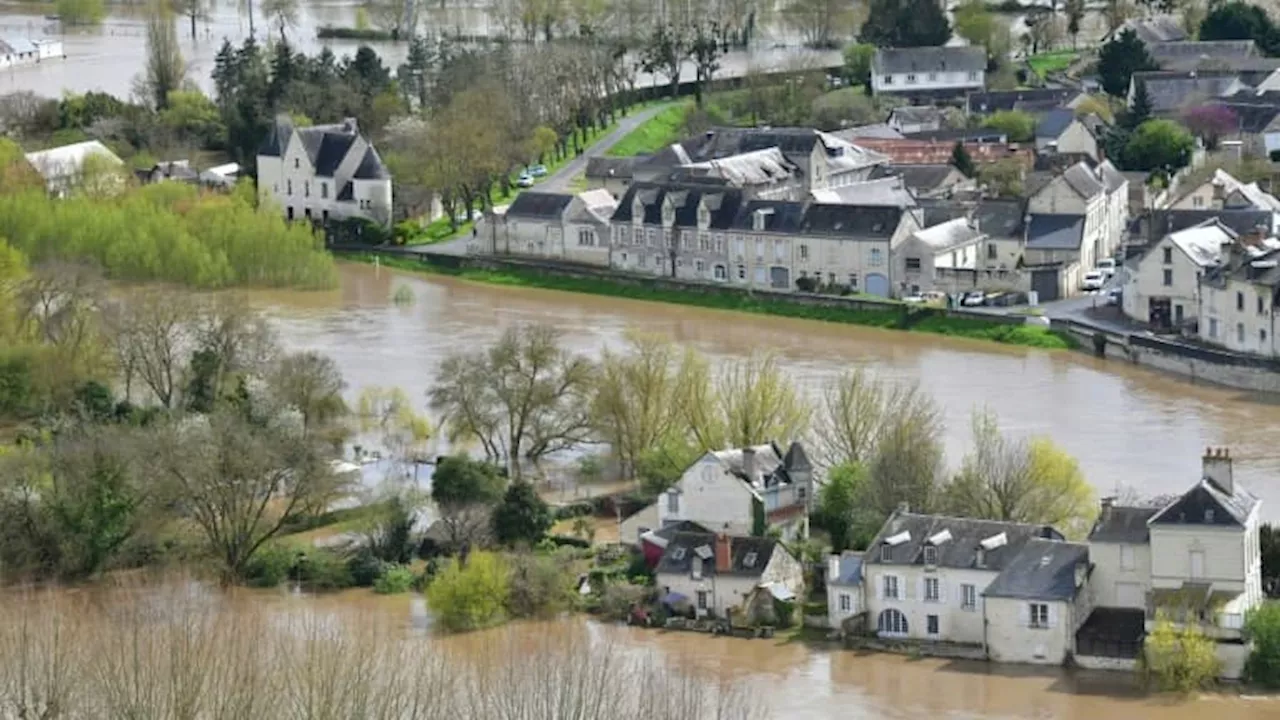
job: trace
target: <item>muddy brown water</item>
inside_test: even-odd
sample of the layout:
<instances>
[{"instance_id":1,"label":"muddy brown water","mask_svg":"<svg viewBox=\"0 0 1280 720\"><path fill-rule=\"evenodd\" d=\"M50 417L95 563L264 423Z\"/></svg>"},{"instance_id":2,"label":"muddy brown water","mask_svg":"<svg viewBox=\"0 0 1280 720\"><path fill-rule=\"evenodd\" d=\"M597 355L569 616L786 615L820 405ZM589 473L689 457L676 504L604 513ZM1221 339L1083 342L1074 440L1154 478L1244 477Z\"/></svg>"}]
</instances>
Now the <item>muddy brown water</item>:
<instances>
[{"instance_id":1,"label":"muddy brown water","mask_svg":"<svg viewBox=\"0 0 1280 720\"><path fill-rule=\"evenodd\" d=\"M484 346L513 324L540 322L560 327L570 348L593 355L606 345L620 345L628 327L661 333L717 358L739 357L757 350L775 351L793 379L814 393L845 368L862 367L889 380L916 381L939 402L945 417L948 462L957 466L968 444L971 412L985 406L996 412L1003 426L1016 433L1049 436L1077 458L1087 478L1102 495L1131 490L1145 496L1181 492L1198 478L1201 456L1206 446L1228 446L1234 458L1236 479L1264 500L1263 517L1280 519L1280 453L1276 448L1280 403L1259 400L1239 391L1193 384L1179 378L1078 353L1002 347L994 344L820 322L784 319L588 295L487 285L447 278L406 274L359 264L342 264L340 289L325 293L256 293L252 299L274 322L287 346L324 352L338 362L353 395L366 385L399 386L423 404L439 361L454 350ZM391 296L401 284L413 291L414 303L397 305Z\"/></svg>"}]
</instances>

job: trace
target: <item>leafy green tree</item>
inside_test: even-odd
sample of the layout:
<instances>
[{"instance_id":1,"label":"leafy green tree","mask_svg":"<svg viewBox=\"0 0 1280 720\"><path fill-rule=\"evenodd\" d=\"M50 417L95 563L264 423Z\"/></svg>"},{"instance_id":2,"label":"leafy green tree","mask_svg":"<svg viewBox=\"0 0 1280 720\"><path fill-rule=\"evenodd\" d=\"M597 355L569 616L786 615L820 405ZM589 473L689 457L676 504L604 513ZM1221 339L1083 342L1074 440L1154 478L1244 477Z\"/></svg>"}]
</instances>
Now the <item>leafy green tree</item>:
<instances>
[{"instance_id":1,"label":"leafy green tree","mask_svg":"<svg viewBox=\"0 0 1280 720\"><path fill-rule=\"evenodd\" d=\"M1245 666L1245 675L1249 682L1271 689L1280 688L1280 602L1273 602L1266 603L1251 610L1246 618L1245 633L1252 647Z\"/></svg>"},{"instance_id":2,"label":"leafy green tree","mask_svg":"<svg viewBox=\"0 0 1280 720\"><path fill-rule=\"evenodd\" d=\"M1188 693L1208 688L1214 684L1220 671L1221 664L1216 655L1215 642L1196 626L1177 626L1161 613L1157 618L1154 629L1145 639L1144 656L1148 679L1159 689L1167 692Z\"/></svg>"},{"instance_id":3,"label":"leafy green tree","mask_svg":"<svg viewBox=\"0 0 1280 720\"><path fill-rule=\"evenodd\" d=\"M186 63L181 54L171 5L163 0L155 0L148 11L147 34L147 58L142 83L144 93L151 101L156 110L162 111L167 107L170 93L180 88L187 71Z\"/></svg>"},{"instance_id":4,"label":"leafy green tree","mask_svg":"<svg viewBox=\"0 0 1280 720\"><path fill-rule=\"evenodd\" d=\"M509 588L506 600L507 614L514 618L552 617L573 609L579 597L576 586L578 575L572 556L564 552L539 552L521 555L512 564L508 582Z\"/></svg>"},{"instance_id":5,"label":"leafy green tree","mask_svg":"<svg viewBox=\"0 0 1280 720\"><path fill-rule=\"evenodd\" d=\"M869 89L871 84L871 77L872 63L876 49L874 45L866 43L854 43L845 47L843 54L844 66L843 71L848 83L860 85L865 89Z\"/></svg>"},{"instance_id":6,"label":"leafy green tree","mask_svg":"<svg viewBox=\"0 0 1280 720\"><path fill-rule=\"evenodd\" d=\"M951 35L951 28L940 3L929 0L871 0L868 19L862 28L859 38L860 42L871 44L878 47L912 47L945 45Z\"/></svg>"},{"instance_id":7,"label":"leafy green tree","mask_svg":"<svg viewBox=\"0 0 1280 720\"><path fill-rule=\"evenodd\" d=\"M678 94L680 67L689 54L691 42L685 31L673 25L665 23L657 23L641 48L640 55L640 67L645 73L662 75L668 78L671 98L676 98Z\"/></svg>"},{"instance_id":8,"label":"leafy green tree","mask_svg":"<svg viewBox=\"0 0 1280 720\"><path fill-rule=\"evenodd\" d=\"M56 11L61 22L70 25L95 25L101 22L107 13L103 0L56 0L55 5Z\"/></svg>"},{"instance_id":9,"label":"leafy green tree","mask_svg":"<svg viewBox=\"0 0 1280 720\"><path fill-rule=\"evenodd\" d=\"M842 464L829 469L826 483L819 491L815 516L816 524L827 531L831 538L832 552L839 553L845 550L865 548L883 523L885 516L870 508L871 487L868 473L865 468L855 464Z\"/></svg>"},{"instance_id":10,"label":"leafy green tree","mask_svg":"<svg viewBox=\"0 0 1280 720\"><path fill-rule=\"evenodd\" d=\"M984 126L1001 131L1006 134L1011 142L1029 142L1035 139L1036 118L1028 113L1015 110L994 112L983 121Z\"/></svg>"},{"instance_id":11,"label":"leafy green tree","mask_svg":"<svg viewBox=\"0 0 1280 720\"><path fill-rule=\"evenodd\" d=\"M951 164L967 177L972 178L977 175L977 170L970 155L961 141L957 141L953 149L951 160Z\"/></svg>"},{"instance_id":12,"label":"leafy green tree","mask_svg":"<svg viewBox=\"0 0 1280 720\"><path fill-rule=\"evenodd\" d=\"M493 465L482 461L473 460L463 455L454 455L442 458L437 465L432 477L432 499L438 504L445 506L495 502L503 496L504 480Z\"/></svg>"},{"instance_id":13,"label":"leafy green tree","mask_svg":"<svg viewBox=\"0 0 1280 720\"><path fill-rule=\"evenodd\" d=\"M493 512L492 519L494 536L498 542L508 546L521 545L533 546L544 537L553 524L553 519L550 509L538 494L532 484L524 481L517 480L509 485L503 497Z\"/></svg>"},{"instance_id":14,"label":"leafy green tree","mask_svg":"<svg viewBox=\"0 0 1280 720\"><path fill-rule=\"evenodd\" d=\"M195 146L209 148L221 147L225 142L226 129L221 119L217 106L199 90L170 90L164 109L159 115L159 122L174 134L179 141Z\"/></svg>"},{"instance_id":15,"label":"leafy green tree","mask_svg":"<svg viewBox=\"0 0 1280 720\"><path fill-rule=\"evenodd\" d=\"M997 36L1004 28L1002 21L991 12L982 0L968 0L955 7L953 14L956 35L968 41L972 45L987 48L989 58L999 59L996 54Z\"/></svg>"},{"instance_id":16,"label":"leafy green tree","mask_svg":"<svg viewBox=\"0 0 1280 720\"><path fill-rule=\"evenodd\" d=\"M1185 167L1189 164L1194 147L1194 139L1186 128L1171 120L1160 119L1146 121L1134 131L1124 149L1123 160L1125 169L1145 171L1161 170L1171 172Z\"/></svg>"},{"instance_id":17,"label":"leafy green tree","mask_svg":"<svg viewBox=\"0 0 1280 720\"><path fill-rule=\"evenodd\" d=\"M1254 40L1265 54L1273 56L1280 52L1280 31L1263 8L1257 5L1237 0L1223 3L1210 4L1210 10L1199 26L1199 39L1203 41L1218 40Z\"/></svg>"},{"instance_id":18,"label":"leafy green tree","mask_svg":"<svg viewBox=\"0 0 1280 720\"><path fill-rule=\"evenodd\" d=\"M1132 76L1135 72L1158 69L1158 65L1148 52L1146 46L1137 36L1131 28L1121 33L1103 46L1099 51L1098 74L1103 89L1109 94L1116 97L1126 97Z\"/></svg>"},{"instance_id":19,"label":"leafy green tree","mask_svg":"<svg viewBox=\"0 0 1280 720\"><path fill-rule=\"evenodd\" d=\"M1139 81L1134 86L1133 100L1129 108L1124 111L1121 117L1121 127L1131 132L1151 118L1152 108L1151 99L1145 82Z\"/></svg>"},{"instance_id":20,"label":"leafy green tree","mask_svg":"<svg viewBox=\"0 0 1280 720\"><path fill-rule=\"evenodd\" d=\"M641 481L641 486L645 493L655 496L666 490L682 477L683 472L699 458L703 451L684 437L674 432L663 436L652 446L641 451L635 462L635 476Z\"/></svg>"},{"instance_id":21,"label":"leafy green tree","mask_svg":"<svg viewBox=\"0 0 1280 720\"><path fill-rule=\"evenodd\" d=\"M698 108L702 108L704 104L704 91L710 84L716 71L720 70L720 59L724 53L723 32L717 21L706 23L697 23L689 47L689 56L695 66L695 103Z\"/></svg>"},{"instance_id":22,"label":"leafy green tree","mask_svg":"<svg viewBox=\"0 0 1280 720\"><path fill-rule=\"evenodd\" d=\"M480 629L499 623L504 619L507 601L510 591L509 568L500 556L486 552L475 552L470 555L465 565L457 561L448 563L426 589L427 602L437 622L443 629L454 632Z\"/></svg>"}]
</instances>

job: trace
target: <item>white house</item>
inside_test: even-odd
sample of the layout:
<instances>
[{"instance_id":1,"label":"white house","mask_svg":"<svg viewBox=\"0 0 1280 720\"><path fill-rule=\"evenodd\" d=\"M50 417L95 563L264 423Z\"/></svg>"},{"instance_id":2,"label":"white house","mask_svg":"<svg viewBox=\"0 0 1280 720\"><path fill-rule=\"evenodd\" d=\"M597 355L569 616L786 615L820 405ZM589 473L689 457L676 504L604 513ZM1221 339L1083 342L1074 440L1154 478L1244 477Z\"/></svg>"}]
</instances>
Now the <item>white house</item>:
<instances>
[{"instance_id":1,"label":"white house","mask_svg":"<svg viewBox=\"0 0 1280 720\"><path fill-rule=\"evenodd\" d=\"M1039 214L1076 215L1084 217L1083 237L1078 260L1086 271L1094 267L1097 260L1115 256L1123 238L1128 218L1128 180L1108 161L1103 161L1095 169L1082 162L1068 168L1031 196L1026 211L1033 216Z\"/></svg>"},{"instance_id":2,"label":"white house","mask_svg":"<svg viewBox=\"0 0 1280 720\"><path fill-rule=\"evenodd\" d=\"M53 196L62 197L86 183L107 183L114 187L89 188L94 192L111 191L123 186L125 173L123 161L99 141L92 140L25 154L27 161L44 180L48 191ZM89 161L90 167L86 169L86 161Z\"/></svg>"},{"instance_id":3,"label":"white house","mask_svg":"<svg viewBox=\"0 0 1280 720\"><path fill-rule=\"evenodd\" d=\"M661 589L660 601L677 609L690 605L698 617L760 616L773 617L773 599L792 600L802 596L804 589L803 568L780 542L772 538L708 533L676 533L667 544L655 572L656 585Z\"/></svg>"},{"instance_id":4,"label":"white house","mask_svg":"<svg viewBox=\"0 0 1280 720\"><path fill-rule=\"evenodd\" d=\"M43 60L64 57L63 44L61 40L53 39L43 39L33 40L7 36L0 38L0 69L4 69L36 64Z\"/></svg>"},{"instance_id":5,"label":"white house","mask_svg":"<svg viewBox=\"0 0 1280 720\"><path fill-rule=\"evenodd\" d=\"M281 116L259 150L257 158L259 195L262 200L278 203L289 220L305 218L314 222L359 218L383 225L389 224L392 218L392 179L376 150L360 133L354 118L348 118L341 123L300 128L294 126L287 116Z\"/></svg>"},{"instance_id":6,"label":"white house","mask_svg":"<svg viewBox=\"0 0 1280 720\"><path fill-rule=\"evenodd\" d=\"M785 454L775 444L708 452L687 469L673 486L658 496L658 528L682 521L695 522L713 531L737 535L752 535L761 520L767 528L778 528L786 539L805 538L808 532L808 513L813 494L812 466L801 444L794 441Z\"/></svg>"},{"instance_id":7,"label":"white house","mask_svg":"<svg viewBox=\"0 0 1280 720\"><path fill-rule=\"evenodd\" d=\"M1094 568L1089 584L1094 607L1145 611L1147 596L1151 589L1151 558L1150 535L1147 523L1160 507L1117 506L1110 497L1102 501L1101 511L1088 537L1089 556Z\"/></svg>"},{"instance_id":8,"label":"white house","mask_svg":"<svg viewBox=\"0 0 1280 720\"><path fill-rule=\"evenodd\" d=\"M1223 264L1206 271L1199 285L1200 298L1198 334L1201 340L1238 352L1274 357L1280 356L1280 343L1276 341L1277 315L1280 310L1280 240L1269 238L1258 241L1254 238L1252 244L1237 243Z\"/></svg>"},{"instance_id":9,"label":"white house","mask_svg":"<svg viewBox=\"0 0 1280 720\"><path fill-rule=\"evenodd\" d=\"M1052 527L974 519L914 514L901 509L891 515L863 557L863 579L868 627L882 637L946 642L982 647L987 643L984 592L1009 568L1023 568L1014 561L1031 539L1062 540L1062 536Z\"/></svg>"},{"instance_id":10,"label":"white house","mask_svg":"<svg viewBox=\"0 0 1280 720\"><path fill-rule=\"evenodd\" d=\"M1080 119L1076 118L1074 110L1070 108L1058 108L1047 113L1040 118L1035 131L1035 144L1038 153L1049 154L1086 155L1094 160L1098 159L1098 143L1093 134Z\"/></svg>"},{"instance_id":11,"label":"white house","mask_svg":"<svg viewBox=\"0 0 1280 720\"><path fill-rule=\"evenodd\" d=\"M1075 652L1076 632L1090 614L1090 595L1086 584L1089 577L1090 553L1087 545L1044 539L1030 539L1005 570L983 591L984 613L987 624L987 655L993 661L1059 665L1066 662Z\"/></svg>"},{"instance_id":12,"label":"white house","mask_svg":"<svg viewBox=\"0 0 1280 720\"><path fill-rule=\"evenodd\" d=\"M583 263L608 267L611 247L609 240L609 219L618 203L606 189L593 189L575 195L527 190L519 193L509 206L497 209L478 222L474 250L481 252Z\"/></svg>"},{"instance_id":13,"label":"white house","mask_svg":"<svg viewBox=\"0 0 1280 720\"><path fill-rule=\"evenodd\" d=\"M1242 183L1222 169L1217 169L1212 176L1195 186L1184 189L1167 207L1173 210L1229 210L1250 209L1261 210L1276 213L1280 212L1280 200L1260 188L1256 183Z\"/></svg>"},{"instance_id":14,"label":"white house","mask_svg":"<svg viewBox=\"0 0 1280 720\"><path fill-rule=\"evenodd\" d=\"M845 630L850 620L855 620L861 616L864 611L864 599L862 571L863 553L847 551L840 554L829 555L826 579L828 618L829 628L836 630Z\"/></svg>"},{"instance_id":15,"label":"white house","mask_svg":"<svg viewBox=\"0 0 1280 720\"><path fill-rule=\"evenodd\" d=\"M875 94L896 94L920 97L953 97L984 89L987 58L984 47L957 47L878 48L873 56L871 76L872 89Z\"/></svg>"},{"instance_id":16,"label":"white house","mask_svg":"<svg viewBox=\"0 0 1280 720\"><path fill-rule=\"evenodd\" d=\"M1168 234L1158 242L1148 247L1142 255L1128 263L1130 270L1122 301L1125 314L1131 318L1160 327L1181 327L1183 323L1198 318L1200 311L1200 284L1204 274L1221 263L1224 251L1236 240L1236 234L1216 219L1210 219L1189 228Z\"/></svg>"},{"instance_id":17,"label":"white house","mask_svg":"<svg viewBox=\"0 0 1280 720\"><path fill-rule=\"evenodd\" d=\"M984 254L986 235L968 218L957 218L912 233L891 250L894 273L899 279L902 294L914 294L935 290L954 292L960 287L975 287L978 269L987 267Z\"/></svg>"}]
</instances>

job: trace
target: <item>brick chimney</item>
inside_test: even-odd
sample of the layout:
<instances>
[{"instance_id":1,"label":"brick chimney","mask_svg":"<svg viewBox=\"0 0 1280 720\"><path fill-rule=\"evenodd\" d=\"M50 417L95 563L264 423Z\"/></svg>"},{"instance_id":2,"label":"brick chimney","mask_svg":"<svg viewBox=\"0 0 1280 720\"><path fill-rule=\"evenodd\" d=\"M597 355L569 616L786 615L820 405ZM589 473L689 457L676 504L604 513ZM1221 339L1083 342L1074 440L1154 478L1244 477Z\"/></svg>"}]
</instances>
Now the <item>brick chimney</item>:
<instances>
[{"instance_id":1,"label":"brick chimney","mask_svg":"<svg viewBox=\"0 0 1280 720\"><path fill-rule=\"evenodd\" d=\"M1203 469L1203 477L1227 494L1234 494L1232 466L1232 462L1227 448L1211 448L1207 448L1202 459Z\"/></svg>"},{"instance_id":2,"label":"brick chimney","mask_svg":"<svg viewBox=\"0 0 1280 720\"><path fill-rule=\"evenodd\" d=\"M716 536L715 545L715 562L716 572L719 574L730 572L732 566L731 555L731 543L728 535L721 533Z\"/></svg>"},{"instance_id":3,"label":"brick chimney","mask_svg":"<svg viewBox=\"0 0 1280 720\"><path fill-rule=\"evenodd\" d=\"M754 484L758 481L756 450L749 446L742 449L742 464L743 472L748 482Z\"/></svg>"}]
</instances>

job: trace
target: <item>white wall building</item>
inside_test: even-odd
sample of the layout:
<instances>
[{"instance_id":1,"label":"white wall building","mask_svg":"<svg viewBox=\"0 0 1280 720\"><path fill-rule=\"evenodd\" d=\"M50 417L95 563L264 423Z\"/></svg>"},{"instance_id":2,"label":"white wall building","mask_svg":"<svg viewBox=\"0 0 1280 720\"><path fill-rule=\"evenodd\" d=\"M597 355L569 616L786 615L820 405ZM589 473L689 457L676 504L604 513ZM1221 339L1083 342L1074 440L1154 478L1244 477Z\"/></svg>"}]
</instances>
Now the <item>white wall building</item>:
<instances>
[{"instance_id":1,"label":"white wall building","mask_svg":"<svg viewBox=\"0 0 1280 720\"><path fill-rule=\"evenodd\" d=\"M1030 197L1027 210L1029 214L1079 215L1084 217L1083 242L1078 260L1086 271L1095 267L1097 259L1113 257L1117 252L1125 233L1128 217L1128 180L1106 160L1093 169L1082 162L1071 166Z\"/></svg>"},{"instance_id":2,"label":"white wall building","mask_svg":"<svg viewBox=\"0 0 1280 720\"><path fill-rule=\"evenodd\" d=\"M1242 183L1222 169L1216 169L1213 175L1198 185L1181 189L1177 197L1169 203L1168 209L1178 210L1252 209L1280 213L1280 200L1262 190L1256 183Z\"/></svg>"},{"instance_id":3,"label":"white wall building","mask_svg":"<svg viewBox=\"0 0 1280 720\"><path fill-rule=\"evenodd\" d=\"M1090 551L1086 545L1043 539L1029 540L1016 558L984 592L988 658L995 661L1058 665L1065 663L1075 652L1076 632L1090 614L1090 595L1086 585L1089 575Z\"/></svg>"},{"instance_id":4,"label":"white wall building","mask_svg":"<svg viewBox=\"0 0 1280 720\"><path fill-rule=\"evenodd\" d=\"M1212 219L1195 226L1169 234L1148 248L1142 255L1128 263L1130 270L1122 301L1125 314L1133 319L1161 327L1181 327L1184 322L1196 319L1200 312L1200 286L1203 275L1222 261L1223 253L1235 240L1236 234L1217 220Z\"/></svg>"},{"instance_id":5,"label":"white wall building","mask_svg":"<svg viewBox=\"0 0 1280 720\"><path fill-rule=\"evenodd\" d=\"M708 616L725 618L731 613L737 616L762 612L767 615L772 613L772 598L791 600L801 597L804 589L802 565L779 542L771 538L721 534L682 532L674 535L668 543L654 574L661 602L678 607L688 604L698 617Z\"/></svg>"},{"instance_id":6,"label":"white wall building","mask_svg":"<svg viewBox=\"0 0 1280 720\"><path fill-rule=\"evenodd\" d=\"M862 553L847 551L838 555L829 555L826 579L828 618L829 627L834 630L844 630L847 623L860 617L865 610L864 605Z\"/></svg>"},{"instance_id":7,"label":"white wall building","mask_svg":"<svg viewBox=\"0 0 1280 720\"><path fill-rule=\"evenodd\" d=\"M288 220L305 219L322 223L334 220L361 218L387 226L392 220L392 179L376 150L360 133L354 118L349 118L337 124L298 128L286 117L281 116L257 154L259 198L279 205Z\"/></svg>"},{"instance_id":8,"label":"white wall building","mask_svg":"<svg viewBox=\"0 0 1280 720\"><path fill-rule=\"evenodd\" d=\"M1273 237L1245 246L1235 245L1223 264L1205 272L1199 285L1199 316L1198 334L1201 340L1238 352L1274 357L1280 356L1280 345L1276 338L1278 313L1280 309L1280 242Z\"/></svg>"},{"instance_id":9,"label":"white wall building","mask_svg":"<svg viewBox=\"0 0 1280 720\"><path fill-rule=\"evenodd\" d=\"M899 94L913 96L955 96L984 89L987 60L984 47L957 47L878 48L873 56L871 76L872 89L875 94Z\"/></svg>"},{"instance_id":10,"label":"white wall building","mask_svg":"<svg viewBox=\"0 0 1280 720\"><path fill-rule=\"evenodd\" d=\"M963 274L955 271L969 271L975 279L978 269L986 267L987 237L968 218L957 218L931 227L915 231L892 249L894 273L899 279L901 294L905 295L938 290L953 292L957 289L957 278ZM977 282L969 282L968 286L973 287Z\"/></svg>"},{"instance_id":11,"label":"white wall building","mask_svg":"<svg viewBox=\"0 0 1280 720\"><path fill-rule=\"evenodd\" d=\"M37 64L44 60L64 57L63 42L57 39L41 39L33 40L9 36L0 38L0 69L13 68Z\"/></svg>"},{"instance_id":12,"label":"white wall building","mask_svg":"<svg viewBox=\"0 0 1280 720\"><path fill-rule=\"evenodd\" d=\"M617 205L616 201L606 189L593 189L575 195L527 190L519 193L509 206L498 208L478 221L472 251L477 252L573 262L608 267L611 247L609 240L609 220Z\"/></svg>"},{"instance_id":13,"label":"white wall building","mask_svg":"<svg viewBox=\"0 0 1280 720\"><path fill-rule=\"evenodd\" d=\"M1093 606L1146 611L1147 596L1151 589L1151 556L1150 535L1147 523L1160 507L1132 507L1116 506L1109 497L1104 499L1100 514L1088 538L1089 554L1094 569L1089 583Z\"/></svg>"},{"instance_id":14,"label":"white wall building","mask_svg":"<svg viewBox=\"0 0 1280 720\"><path fill-rule=\"evenodd\" d=\"M44 180L49 193L56 197L63 197L87 184L99 186L82 188L96 194L116 191L124 186L125 173L123 161L98 140L92 140L25 154L26 160Z\"/></svg>"}]
</instances>

